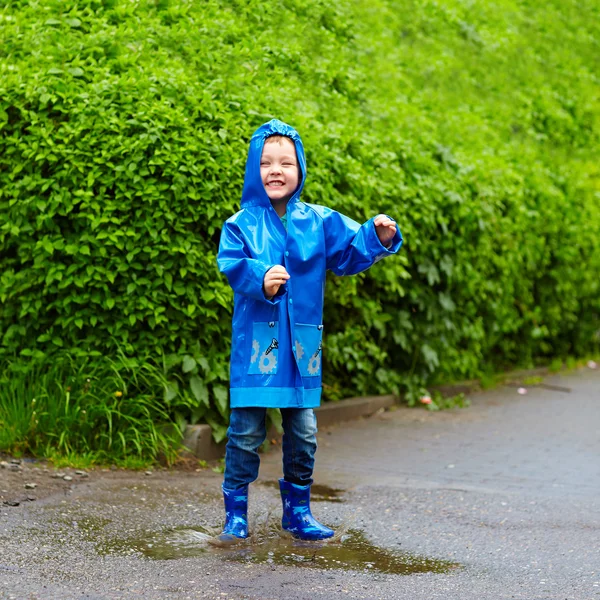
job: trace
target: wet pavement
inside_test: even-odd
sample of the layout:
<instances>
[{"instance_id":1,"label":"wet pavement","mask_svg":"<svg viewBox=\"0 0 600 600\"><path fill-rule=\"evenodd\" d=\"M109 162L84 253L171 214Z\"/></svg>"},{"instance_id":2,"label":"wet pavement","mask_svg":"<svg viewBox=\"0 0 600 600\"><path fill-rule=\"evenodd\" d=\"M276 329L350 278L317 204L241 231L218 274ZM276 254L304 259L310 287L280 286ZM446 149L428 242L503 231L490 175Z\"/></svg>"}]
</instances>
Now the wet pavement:
<instances>
[{"instance_id":1,"label":"wet pavement","mask_svg":"<svg viewBox=\"0 0 600 600\"><path fill-rule=\"evenodd\" d=\"M0 599L45 598L304 599L314 598L391 599L465 599L600 600L600 371L584 370L544 379L544 386L528 387L526 396L510 385L471 396L472 407L439 413L403 408L320 432L313 514L338 532L329 543L300 543L282 535L278 526L281 510L276 481L280 477L281 459L278 447L263 456L260 480L250 488L251 540L233 548L215 548L209 541L222 525L221 476L208 470L196 472L155 471L151 476L140 473L91 471L85 480L62 483L49 495L14 506L0 504ZM0 493L7 471L0 469Z\"/></svg>"}]
</instances>

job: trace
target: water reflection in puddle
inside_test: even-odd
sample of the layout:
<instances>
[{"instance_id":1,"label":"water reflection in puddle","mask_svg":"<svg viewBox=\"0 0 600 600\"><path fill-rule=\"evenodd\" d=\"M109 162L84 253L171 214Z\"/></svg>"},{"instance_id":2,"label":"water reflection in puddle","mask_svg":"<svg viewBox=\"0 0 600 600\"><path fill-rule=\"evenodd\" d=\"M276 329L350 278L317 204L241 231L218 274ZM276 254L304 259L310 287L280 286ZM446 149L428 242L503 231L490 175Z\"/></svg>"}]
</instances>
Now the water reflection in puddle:
<instances>
[{"instance_id":1,"label":"water reflection in puddle","mask_svg":"<svg viewBox=\"0 0 600 600\"><path fill-rule=\"evenodd\" d=\"M398 553L377 547L369 542L361 531L352 529L335 538L333 542L305 542L282 536L274 527L265 535L255 536L249 540L228 548L219 548L211 544L214 538L209 531L194 528L172 530L118 543L104 549L108 554L117 551L137 551L152 559L167 560L195 557L209 553L219 555L225 560L252 563L327 569L355 570L405 575L430 572L445 573L461 566L455 563L404 553Z\"/></svg>"},{"instance_id":2,"label":"water reflection in puddle","mask_svg":"<svg viewBox=\"0 0 600 600\"><path fill-rule=\"evenodd\" d=\"M336 503L342 503L346 501L339 496L345 493L345 490L337 488L333 488L322 484L313 484L311 487L311 501L316 502L320 502L324 501ZM265 486L275 488L279 491L279 485L278 481L261 481L260 483Z\"/></svg>"}]
</instances>

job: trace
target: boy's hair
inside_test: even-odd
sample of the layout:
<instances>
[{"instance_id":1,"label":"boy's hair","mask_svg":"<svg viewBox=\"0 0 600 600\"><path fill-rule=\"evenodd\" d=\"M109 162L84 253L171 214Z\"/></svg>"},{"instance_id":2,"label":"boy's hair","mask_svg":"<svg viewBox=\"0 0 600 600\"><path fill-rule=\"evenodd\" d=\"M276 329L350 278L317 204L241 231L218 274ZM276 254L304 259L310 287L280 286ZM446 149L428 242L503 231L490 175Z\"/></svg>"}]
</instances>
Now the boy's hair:
<instances>
[{"instance_id":1,"label":"boy's hair","mask_svg":"<svg viewBox=\"0 0 600 600\"><path fill-rule=\"evenodd\" d=\"M293 144L293 140L289 137L284 135L277 134L273 134L275 135L268 136L265 140L265 144L273 142L278 142L280 145L282 142L282 140L286 139L292 142Z\"/></svg>"}]
</instances>

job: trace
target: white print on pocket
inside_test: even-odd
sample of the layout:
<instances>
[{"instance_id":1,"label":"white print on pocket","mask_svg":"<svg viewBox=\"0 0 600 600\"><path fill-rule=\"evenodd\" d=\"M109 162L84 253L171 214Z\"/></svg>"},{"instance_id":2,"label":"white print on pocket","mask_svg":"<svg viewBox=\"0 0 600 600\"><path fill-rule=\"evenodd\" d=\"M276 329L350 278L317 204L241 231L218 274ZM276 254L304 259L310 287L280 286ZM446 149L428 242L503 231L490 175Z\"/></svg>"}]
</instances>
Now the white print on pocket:
<instances>
[{"instance_id":1,"label":"white print on pocket","mask_svg":"<svg viewBox=\"0 0 600 600\"><path fill-rule=\"evenodd\" d=\"M322 363L322 334L323 326L310 324L295 324L294 330L295 334L294 347L295 347L296 359L300 372L303 377L313 377L320 376Z\"/></svg>"},{"instance_id":2,"label":"white print on pocket","mask_svg":"<svg viewBox=\"0 0 600 600\"><path fill-rule=\"evenodd\" d=\"M252 349L251 364L255 363L258 358L259 354L260 346L258 340L253 340L252 345Z\"/></svg>"},{"instance_id":3,"label":"white print on pocket","mask_svg":"<svg viewBox=\"0 0 600 600\"><path fill-rule=\"evenodd\" d=\"M270 346L268 350L260 357L259 365L258 367L260 372L264 374L269 374L273 372L277 366L277 359L274 353L272 353L272 346ZM276 343L278 341L272 340ZM277 348L277 346L274 347Z\"/></svg>"},{"instance_id":4,"label":"white print on pocket","mask_svg":"<svg viewBox=\"0 0 600 600\"><path fill-rule=\"evenodd\" d=\"M279 323L273 321L269 322L255 322L252 326L252 344L248 374L255 375L271 375L277 373L278 361L278 352L279 344L278 340L279 328Z\"/></svg>"}]
</instances>

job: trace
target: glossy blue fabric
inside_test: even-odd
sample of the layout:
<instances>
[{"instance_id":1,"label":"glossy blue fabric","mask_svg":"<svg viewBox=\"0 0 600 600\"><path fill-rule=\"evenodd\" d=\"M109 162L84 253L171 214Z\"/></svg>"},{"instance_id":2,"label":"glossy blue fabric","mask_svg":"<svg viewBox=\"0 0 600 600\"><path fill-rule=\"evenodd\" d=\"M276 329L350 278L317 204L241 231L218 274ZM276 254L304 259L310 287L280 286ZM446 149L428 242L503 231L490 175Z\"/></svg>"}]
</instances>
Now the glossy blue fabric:
<instances>
[{"instance_id":1,"label":"glossy blue fabric","mask_svg":"<svg viewBox=\"0 0 600 600\"><path fill-rule=\"evenodd\" d=\"M388 249L379 242L372 219L361 225L331 209L302 202L300 198L307 174L305 156L301 139L293 128L279 120L273 120L259 127L251 139L242 196L241 210L224 223L217 260L219 268L227 277L234 292L234 305L230 376L230 403L232 408L238 407L315 408L321 403L322 316L326 270L330 270L339 275L351 275L366 270L377 261L398 251L403 243L399 229ZM265 139L275 134L288 136L294 143L301 172L300 185L287 204L287 232L271 204L260 177L260 160ZM272 300L266 298L263 291L264 274L274 265L283 265L291 277Z\"/></svg>"}]
</instances>

